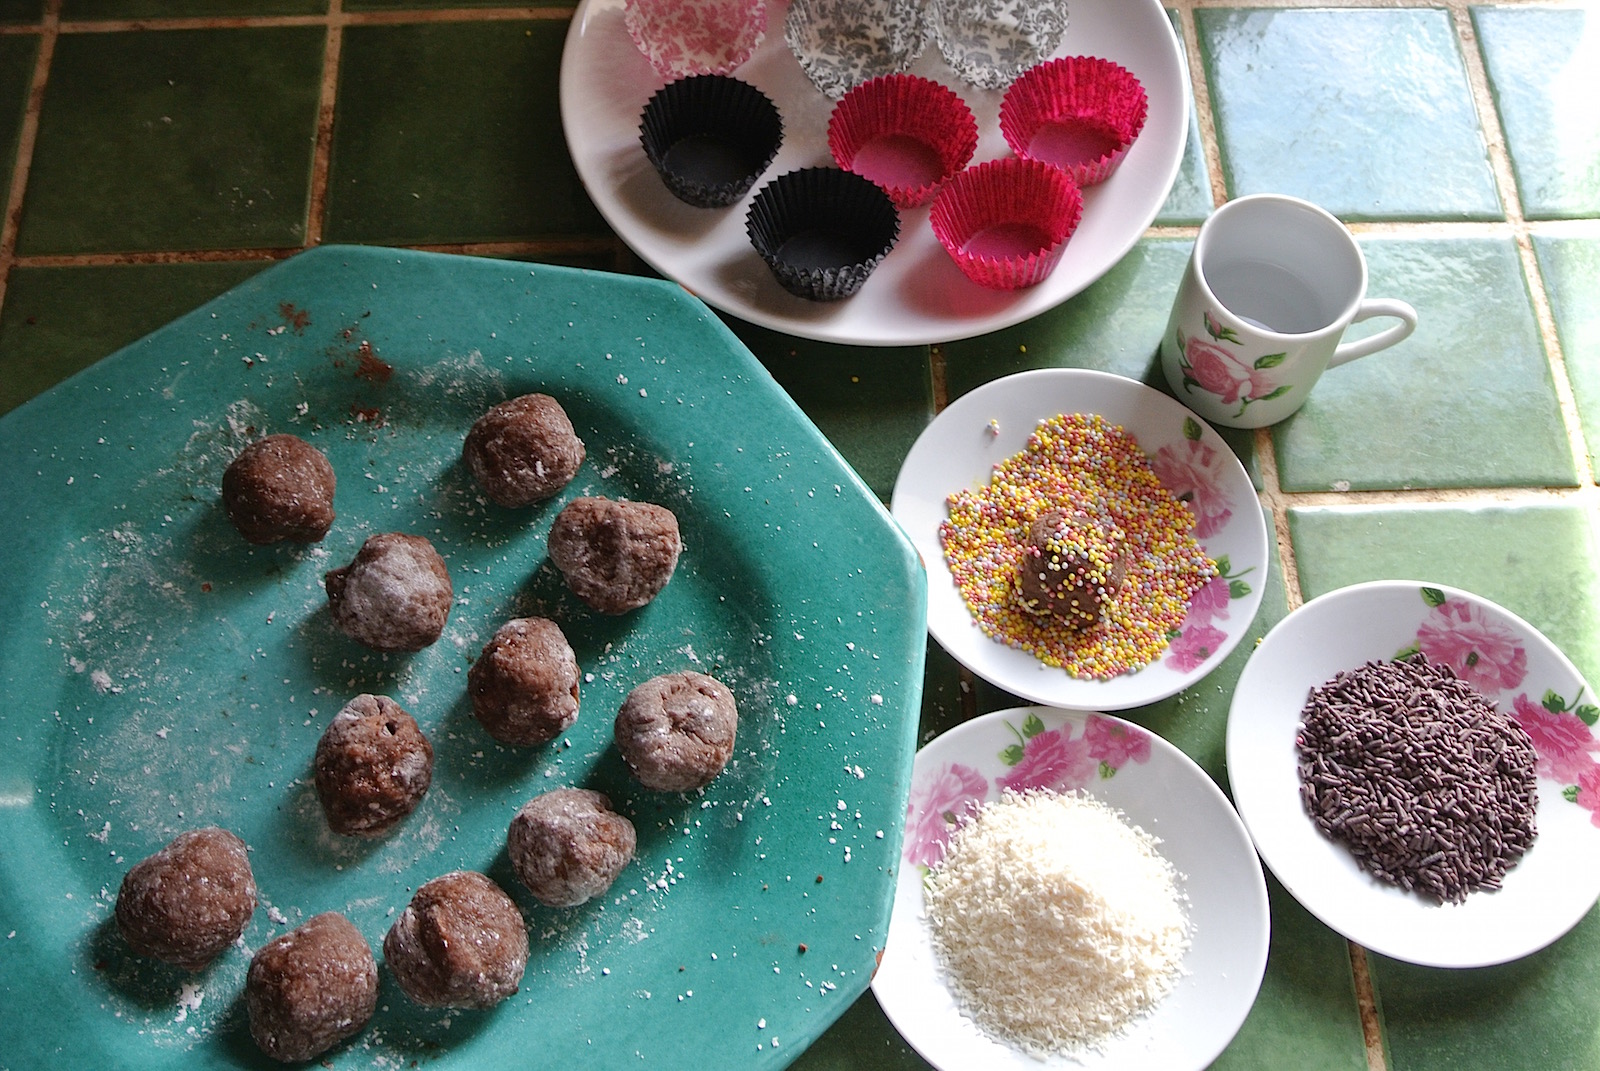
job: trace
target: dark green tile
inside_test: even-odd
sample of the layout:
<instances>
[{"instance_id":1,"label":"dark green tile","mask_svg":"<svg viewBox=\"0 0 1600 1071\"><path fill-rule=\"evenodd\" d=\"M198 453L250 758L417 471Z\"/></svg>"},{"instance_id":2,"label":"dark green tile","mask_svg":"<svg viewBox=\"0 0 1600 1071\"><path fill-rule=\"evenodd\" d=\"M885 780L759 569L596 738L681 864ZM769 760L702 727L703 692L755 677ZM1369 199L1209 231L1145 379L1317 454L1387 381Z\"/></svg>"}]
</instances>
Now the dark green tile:
<instances>
[{"instance_id":1,"label":"dark green tile","mask_svg":"<svg viewBox=\"0 0 1600 1071\"><path fill-rule=\"evenodd\" d=\"M797 404L847 460L870 489L887 503L907 452L934 415L927 347L884 348L843 346L795 338L740 321L730 321L730 326Z\"/></svg>"},{"instance_id":2,"label":"dark green tile","mask_svg":"<svg viewBox=\"0 0 1600 1071\"><path fill-rule=\"evenodd\" d=\"M204 17L225 17L303 15L319 15L328 11L328 0L63 0L61 15L63 21L80 21Z\"/></svg>"},{"instance_id":3,"label":"dark green tile","mask_svg":"<svg viewBox=\"0 0 1600 1071\"><path fill-rule=\"evenodd\" d=\"M325 233L330 241L412 244L509 240L609 233L581 186L567 152L556 102L559 67L567 23L561 19L352 26L344 34Z\"/></svg>"},{"instance_id":4,"label":"dark green tile","mask_svg":"<svg viewBox=\"0 0 1600 1071\"><path fill-rule=\"evenodd\" d=\"M1125 258L1085 291L1057 308L1011 328L941 346L948 397L952 400L982 384L1019 371L1048 367L1089 368L1138 380L1171 395L1158 361L1159 346L1192 244L1189 240L1156 238L1140 240ZM1259 490L1252 433L1223 428L1220 433L1245 464Z\"/></svg>"},{"instance_id":5,"label":"dark green tile","mask_svg":"<svg viewBox=\"0 0 1600 1071\"><path fill-rule=\"evenodd\" d=\"M41 21L45 5L43 0L0 0L0 24L34 24Z\"/></svg>"},{"instance_id":6,"label":"dark green tile","mask_svg":"<svg viewBox=\"0 0 1600 1071\"><path fill-rule=\"evenodd\" d=\"M1282 487L1290 491L1574 485L1575 469L1517 249L1509 238L1414 240L1371 238L1361 241L1370 265L1369 295L1404 298L1418 308L1417 332L1397 346L1325 373L1303 408L1273 429ZM1352 329L1348 338L1381 328L1387 321L1374 320Z\"/></svg>"},{"instance_id":7,"label":"dark green tile","mask_svg":"<svg viewBox=\"0 0 1600 1071\"><path fill-rule=\"evenodd\" d=\"M267 261L63 268L12 268L0 324L0 413L6 412L70 375L218 295L267 266Z\"/></svg>"},{"instance_id":8,"label":"dark green tile","mask_svg":"<svg viewBox=\"0 0 1600 1071\"><path fill-rule=\"evenodd\" d=\"M1288 517L1302 592L1306 599L1349 584L1376 579L1407 579L1446 584L1468 590L1508 608L1538 629L1566 653L1589 682L1600 679L1600 516L1579 504L1519 506L1348 506L1292 509Z\"/></svg>"},{"instance_id":9,"label":"dark green tile","mask_svg":"<svg viewBox=\"0 0 1600 1071\"><path fill-rule=\"evenodd\" d=\"M887 1018L869 989L819 1038L790 1066L797 1071L926 1071L931 1066L904 1042Z\"/></svg>"},{"instance_id":10,"label":"dark green tile","mask_svg":"<svg viewBox=\"0 0 1600 1071\"><path fill-rule=\"evenodd\" d=\"M1502 210L1450 13L1441 9L1238 10L1207 8L1195 11L1229 196L1263 192L1287 193L1315 201L1344 219L1500 219Z\"/></svg>"},{"instance_id":11,"label":"dark green tile","mask_svg":"<svg viewBox=\"0 0 1600 1071\"><path fill-rule=\"evenodd\" d=\"M1592 471L1600 468L1600 238L1554 237L1535 234L1533 244L1552 309L1567 375L1573 390L1585 436Z\"/></svg>"},{"instance_id":12,"label":"dark green tile","mask_svg":"<svg viewBox=\"0 0 1600 1071\"><path fill-rule=\"evenodd\" d=\"M1163 226L1197 225L1210 213L1214 206L1203 142L1193 98L1189 95L1188 130L1184 153L1172 188L1154 223ZM1192 59L1188 55L1176 12L1169 10L1168 15L1173 22L1185 60L1185 77Z\"/></svg>"},{"instance_id":13,"label":"dark green tile","mask_svg":"<svg viewBox=\"0 0 1600 1071\"><path fill-rule=\"evenodd\" d=\"M38 40L31 35L0 35L0 169L0 201L8 197L12 176L15 169L17 144L26 108L37 57Z\"/></svg>"},{"instance_id":14,"label":"dark green tile","mask_svg":"<svg viewBox=\"0 0 1600 1071\"><path fill-rule=\"evenodd\" d=\"M341 5L345 12L396 11L415 10L526 7L569 11L576 6L575 0L533 0L527 3L510 5L501 0L347 0Z\"/></svg>"},{"instance_id":15,"label":"dark green tile","mask_svg":"<svg viewBox=\"0 0 1600 1071\"><path fill-rule=\"evenodd\" d=\"M1471 11L1516 179L1524 215L1532 219L1569 218L1600 215L1600 63L1600 11L1590 7L1473 7Z\"/></svg>"},{"instance_id":16,"label":"dark green tile","mask_svg":"<svg viewBox=\"0 0 1600 1071\"><path fill-rule=\"evenodd\" d=\"M1592 910L1576 928L1549 948L1513 963L1481 969L1455 971L1423 968L1372 955L1372 973L1384 1020L1390 1068L1394 1071L1472 1071L1476 1069L1536 1068L1540 1071L1592 1071L1600 1060L1600 910Z\"/></svg>"},{"instance_id":17,"label":"dark green tile","mask_svg":"<svg viewBox=\"0 0 1600 1071\"><path fill-rule=\"evenodd\" d=\"M298 246L303 244L325 32L319 27L65 34L57 41L34 153L17 245L20 254Z\"/></svg>"}]
</instances>

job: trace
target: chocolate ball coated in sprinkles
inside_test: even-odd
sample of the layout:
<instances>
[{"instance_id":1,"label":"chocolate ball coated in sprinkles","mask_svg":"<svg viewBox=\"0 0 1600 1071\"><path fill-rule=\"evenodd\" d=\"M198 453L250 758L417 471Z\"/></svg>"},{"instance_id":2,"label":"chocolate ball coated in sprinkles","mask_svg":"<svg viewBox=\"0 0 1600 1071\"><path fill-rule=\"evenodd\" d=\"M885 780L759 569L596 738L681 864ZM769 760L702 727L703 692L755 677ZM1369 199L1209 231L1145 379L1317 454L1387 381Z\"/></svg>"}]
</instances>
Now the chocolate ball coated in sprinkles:
<instances>
[{"instance_id":1,"label":"chocolate ball coated in sprinkles","mask_svg":"<svg viewBox=\"0 0 1600 1071\"><path fill-rule=\"evenodd\" d=\"M1122 551L1127 535L1112 522L1096 518L1083 511L1054 508L1041 513L1029 527L1028 538L1019 558L1019 603L1029 614L1053 616L1069 629L1090 629L1102 620L1104 603L1118 592L1127 573Z\"/></svg>"}]
</instances>

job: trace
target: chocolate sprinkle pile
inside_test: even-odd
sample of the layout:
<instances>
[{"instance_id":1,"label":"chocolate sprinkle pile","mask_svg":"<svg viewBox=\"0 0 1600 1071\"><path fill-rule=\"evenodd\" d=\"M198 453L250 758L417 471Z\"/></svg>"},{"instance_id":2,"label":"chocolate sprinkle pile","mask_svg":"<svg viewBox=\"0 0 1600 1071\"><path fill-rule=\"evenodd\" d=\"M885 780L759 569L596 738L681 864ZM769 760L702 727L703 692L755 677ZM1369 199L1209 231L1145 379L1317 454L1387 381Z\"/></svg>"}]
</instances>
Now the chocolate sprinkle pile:
<instances>
[{"instance_id":1,"label":"chocolate sprinkle pile","mask_svg":"<svg viewBox=\"0 0 1600 1071\"><path fill-rule=\"evenodd\" d=\"M1448 902L1460 902L1473 890L1499 888L1503 877L1530 847L1536 834L1535 752L1525 730L1447 666L1434 664L1419 653L1401 661L1373 661L1311 689L1296 739L1302 803L1322 832L1345 845L1364 869L1391 884Z\"/></svg>"}]
</instances>

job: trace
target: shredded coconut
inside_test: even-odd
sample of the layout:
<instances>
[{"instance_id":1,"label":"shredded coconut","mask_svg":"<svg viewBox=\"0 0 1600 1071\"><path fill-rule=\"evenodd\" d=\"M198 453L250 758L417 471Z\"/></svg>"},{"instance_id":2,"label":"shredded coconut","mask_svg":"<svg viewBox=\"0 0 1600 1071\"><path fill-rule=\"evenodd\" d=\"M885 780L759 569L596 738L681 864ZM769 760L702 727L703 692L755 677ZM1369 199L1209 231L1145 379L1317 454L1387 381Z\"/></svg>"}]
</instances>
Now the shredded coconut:
<instances>
[{"instance_id":1,"label":"shredded coconut","mask_svg":"<svg viewBox=\"0 0 1600 1071\"><path fill-rule=\"evenodd\" d=\"M1189 942L1188 927L1174 869L1156 850L1157 841L1107 805L1084 795L1010 791L974 812L951 837L941 864L926 877L925 904L934 942L950 988L962 1010L986 1032L1037 1057L1102 1048L1173 989Z\"/></svg>"}]
</instances>

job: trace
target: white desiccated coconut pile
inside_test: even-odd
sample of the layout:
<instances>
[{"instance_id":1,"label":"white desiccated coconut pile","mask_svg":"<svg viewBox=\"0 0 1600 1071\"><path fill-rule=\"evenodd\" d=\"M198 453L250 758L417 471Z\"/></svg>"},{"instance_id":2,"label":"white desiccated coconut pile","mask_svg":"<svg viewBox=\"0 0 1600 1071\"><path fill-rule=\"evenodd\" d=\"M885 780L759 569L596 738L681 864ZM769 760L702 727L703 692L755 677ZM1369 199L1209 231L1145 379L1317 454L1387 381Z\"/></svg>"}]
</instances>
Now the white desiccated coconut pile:
<instances>
[{"instance_id":1,"label":"white desiccated coconut pile","mask_svg":"<svg viewBox=\"0 0 1600 1071\"><path fill-rule=\"evenodd\" d=\"M986 1032L1037 1057L1100 1048L1163 998L1175 986L1189 942L1187 921L1174 870L1156 850L1156 840L1108 806L1085 795L1010 791L979 808L951 837L941 863L926 878L924 898L936 950L958 1005Z\"/></svg>"}]
</instances>

